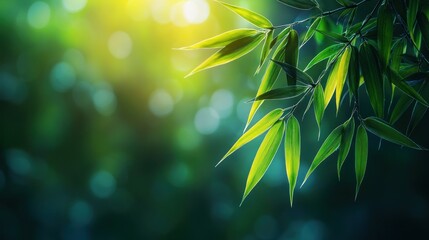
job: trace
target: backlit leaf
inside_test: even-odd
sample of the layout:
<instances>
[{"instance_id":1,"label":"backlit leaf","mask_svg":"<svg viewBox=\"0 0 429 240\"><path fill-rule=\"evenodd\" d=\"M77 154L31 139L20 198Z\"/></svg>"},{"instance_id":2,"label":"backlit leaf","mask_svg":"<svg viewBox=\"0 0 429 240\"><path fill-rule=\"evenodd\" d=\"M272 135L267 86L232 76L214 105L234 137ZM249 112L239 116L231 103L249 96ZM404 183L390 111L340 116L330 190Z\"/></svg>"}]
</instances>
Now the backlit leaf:
<instances>
[{"instance_id":1,"label":"backlit leaf","mask_svg":"<svg viewBox=\"0 0 429 240\"><path fill-rule=\"evenodd\" d=\"M223 2L217 1L246 20L258 27L263 28L271 29L273 26L271 22L265 17L259 14L247 9L236 6L229 4Z\"/></svg>"},{"instance_id":2,"label":"backlit leaf","mask_svg":"<svg viewBox=\"0 0 429 240\"><path fill-rule=\"evenodd\" d=\"M275 100L288 99L296 97L302 94L310 88L306 86L295 85L293 86L288 86L281 88L274 89L260 95L255 98L254 100L258 101L259 100Z\"/></svg>"},{"instance_id":3,"label":"backlit leaf","mask_svg":"<svg viewBox=\"0 0 429 240\"><path fill-rule=\"evenodd\" d=\"M374 117L369 117L363 120L366 128L367 129L371 132L379 137L391 142L407 147L416 149L420 150L423 149L408 137L397 130L381 119Z\"/></svg>"},{"instance_id":4,"label":"backlit leaf","mask_svg":"<svg viewBox=\"0 0 429 240\"><path fill-rule=\"evenodd\" d=\"M298 38L298 34L296 30L292 29L288 37L289 38L287 43L285 47L285 53L284 62L294 67L297 67L299 53ZM288 75L287 77L287 81L288 85L295 85L296 83L296 77L292 75Z\"/></svg>"},{"instance_id":5,"label":"backlit leaf","mask_svg":"<svg viewBox=\"0 0 429 240\"><path fill-rule=\"evenodd\" d=\"M185 77L187 77L196 73L203 70L211 68L228 63L237 59L243 56L253 50L263 39L263 34L259 34L243 38L242 38L230 43L226 46L211 56L198 66L190 73Z\"/></svg>"},{"instance_id":6,"label":"backlit leaf","mask_svg":"<svg viewBox=\"0 0 429 240\"><path fill-rule=\"evenodd\" d=\"M280 2L284 3L284 4L297 9L308 10L313 8L318 7L318 3L314 0L277 0Z\"/></svg>"},{"instance_id":7,"label":"backlit leaf","mask_svg":"<svg viewBox=\"0 0 429 240\"><path fill-rule=\"evenodd\" d=\"M288 120L286 125L285 134L285 158L286 172L288 179L289 185L290 203L292 207L293 201L293 197L294 191L296 184L299 170L300 162L301 137L300 132L300 126L298 120L292 115Z\"/></svg>"},{"instance_id":8,"label":"backlit leaf","mask_svg":"<svg viewBox=\"0 0 429 240\"><path fill-rule=\"evenodd\" d=\"M188 50L206 48L220 48L224 47L230 43L243 38L253 36L261 33L260 31L253 29L236 29L234 30L228 31L208 39L206 39L190 46L181 48L178 50Z\"/></svg>"},{"instance_id":9,"label":"backlit leaf","mask_svg":"<svg viewBox=\"0 0 429 240\"><path fill-rule=\"evenodd\" d=\"M344 47L344 44L335 44L326 48L317 54L308 64L305 68L304 71L305 72L316 64L335 55L337 53Z\"/></svg>"},{"instance_id":10,"label":"backlit leaf","mask_svg":"<svg viewBox=\"0 0 429 240\"><path fill-rule=\"evenodd\" d=\"M339 146L339 151L337 164L338 178L340 181L340 175L341 169L348 154L350 149L354 133L355 125L355 123L353 117L347 121L343 124L343 128L340 147Z\"/></svg>"},{"instance_id":11,"label":"backlit leaf","mask_svg":"<svg viewBox=\"0 0 429 240\"><path fill-rule=\"evenodd\" d=\"M242 203L251 191L253 189L263 176L271 163L280 145L284 132L284 121L277 121L268 132L265 137L257 151L256 155L253 161L247 180L245 189L241 203Z\"/></svg>"},{"instance_id":12,"label":"backlit leaf","mask_svg":"<svg viewBox=\"0 0 429 240\"><path fill-rule=\"evenodd\" d=\"M368 152L368 137L365 128L361 125L360 124L357 130L355 142L355 164L356 182L355 201L356 199L365 174L367 162Z\"/></svg>"},{"instance_id":13,"label":"backlit leaf","mask_svg":"<svg viewBox=\"0 0 429 240\"><path fill-rule=\"evenodd\" d=\"M394 17L392 13L389 9L386 4L385 4L380 7L379 12L377 27L377 39L380 56L383 67L387 66L389 62L391 47L392 47L393 33L393 25Z\"/></svg>"},{"instance_id":14,"label":"backlit leaf","mask_svg":"<svg viewBox=\"0 0 429 240\"><path fill-rule=\"evenodd\" d=\"M260 62L258 67L256 73L258 73L263 65L269 54L271 49L271 43L273 39L273 37L274 31L268 31L266 34L265 40L263 46L261 53Z\"/></svg>"},{"instance_id":15,"label":"backlit leaf","mask_svg":"<svg viewBox=\"0 0 429 240\"><path fill-rule=\"evenodd\" d=\"M275 60L273 60L276 64L280 65L282 68L286 73L288 77L293 77L297 79L297 80L307 84L311 84L314 83L314 82L311 76L297 68L287 63L280 62Z\"/></svg>"},{"instance_id":16,"label":"backlit leaf","mask_svg":"<svg viewBox=\"0 0 429 240\"><path fill-rule=\"evenodd\" d=\"M280 109L274 109L266 115L247 131L241 136L224 156L219 162L216 166L220 164L224 159L240 148L260 135L270 128L282 115L284 110Z\"/></svg>"},{"instance_id":17,"label":"backlit leaf","mask_svg":"<svg viewBox=\"0 0 429 240\"><path fill-rule=\"evenodd\" d=\"M322 86L319 84L318 83L314 90L314 110L315 116L319 131L318 132L318 140L320 136L321 123L324 113L325 108L324 99L324 94Z\"/></svg>"},{"instance_id":18,"label":"backlit leaf","mask_svg":"<svg viewBox=\"0 0 429 240\"><path fill-rule=\"evenodd\" d=\"M313 23L312 23L307 31L301 44L300 48L304 45L305 45L306 42L313 36L315 31L319 24L321 20L321 19L319 16L318 19L317 17Z\"/></svg>"}]
</instances>

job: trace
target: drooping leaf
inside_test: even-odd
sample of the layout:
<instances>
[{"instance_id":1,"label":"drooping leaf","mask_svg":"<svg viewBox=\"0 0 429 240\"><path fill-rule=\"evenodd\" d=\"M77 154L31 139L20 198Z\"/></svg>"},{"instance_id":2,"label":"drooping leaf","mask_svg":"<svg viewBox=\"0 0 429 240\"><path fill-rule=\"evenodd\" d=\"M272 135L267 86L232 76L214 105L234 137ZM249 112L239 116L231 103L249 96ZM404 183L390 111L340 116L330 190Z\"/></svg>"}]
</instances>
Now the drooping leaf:
<instances>
[{"instance_id":1,"label":"drooping leaf","mask_svg":"<svg viewBox=\"0 0 429 240\"><path fill-rule=\"evenodd\" d=\"M421 30L422 37L427 47L428 45L429 47L429 22L428 18L423 12L419 12L417 18L418 25L420 30Z\"/></svg>"},{"instance_id":2,"label":"drooping leaf","mask_svg":"<svg viewBox=\"0 0 429 240\"><path fill-rule=\"evenodd\" d=\"M284 29L272 40L270 47L273 48L274 46L277 42L278 41L282 40L284 37L288 36L289 32L290 34L290 29L292 28L288 27Z\"/></svg>"},{"instance_id":3,"label":"drooping leaf","mask_svg":"<svg viewBox=\"0 0 429 240\"><path fill-rule=\"evenodd\" d=\"M289 185L290 203L292 208L294 191L296 184L299 170L300 162L301 137L300 132L300 126L298 120L292 115L288 120L286 125L285 134L285 158L286 172L288 179Z\"/></svg>"},{"instance_id":4,"label":"drooping leaf","mask_svg":"<svg viewBox=\"0 0 429 240\"><path fill-rule=\"evenodd\" d=\"M324 31L322 30L316 29L314 30L321 34L331 39L336 42L343 43L347 43L348 41L349 40L345 37L337 33Z\"/></svg>"},{"instance_id":5,"label":"drooping leaf","mask_svg":"<svg viewBox=\"0 0 429 240\"><path fill-rule=\"evenodd\" d=\"M359 54L358 50L355 46L351 46L351 52L348 71L348 85L350 89L350 90L357 100L358 100L358 92L360 76L359 59Z\"/></svg>"},{"instance_id":6,"label":"drooping leaf","mask_svg":"<svg viewBox=\"0 0 429 240\"><path fill-rule=\"evenodd\" d=\"M308 10L313 8L318 7L318 5L317 1L313 0L279 0L277 1L281 2L286 5L297 9Z\"/></svg>"},{"instance_id":7,"label":"drooping leaf","mask_svg":"<svg viewBox=\"0 0 429 240\"><path fill-rule=\"evenodd\" d=\"M206 48L221 48L239 39L240 39L253 36L261 33L260 31L253 29L237 29L229 31L228 31L208 39L206 39L190 46L181 48L178 50L188 50Z\"/></svg>"},{"instance_id":8,"label":"drooping leaf","mask_svg":"<svg viewBox=\"0 0 429 240\"><path fill-rule=\"evenodd\" d=\"M359 51L359 62L366 85L367 92L370 100L371 105L374 111L377 116L382 118L384 114L384 100L383 77L381 71L379 62L379 58L376 50L373 46L366 42L361 44Z\"/></svg>"},{"instance_id":9,"label":"drooping leaf","mask_svg":"<svg viewBox=\"0 0 429 240\"><path fill-rule=\"evenodd\" d=\"M413 109L409 124L407 128L407 134L410 135L421 121L426 113L427 111L427 107L426 107L421 104L417 102L416 102Z\"/></svg>"},{"instance_id":10,"label":"drooping leaf","mask_svg":"<svg viewBox=\"0 0 429 240\"><path fill-rule=\"evenodd\" d=\"M401 55L402 55L404 51L404 47L406 46L406 42L405 38L400 38L393 46L391 56L391 60L389 65L391 69L395 72L399 72L399 70L401 59ZM391 108L395 94L395 85L393 84L391 84L391 97L389 105L389 113Z\"/></svg>"},{"instance_id":11,"label":"drooping leaf","mask_svg":"<svg viewBox=\"0 0 429 240\"><path fill-rule=\"evenodd\" d=\"M237 150L257 137L263 133L267 130L281 117L283 113L283 109L274 109L266 115L247 131L238 139L230 149L219 162L216 166L218 165L230 155Z\"/></svg>"},{"instance_id":12,"label":"drooping leaf","mask_svg":"<svg viewBox=\"0 0 429 240\"><path fill-rule=\"evenodd\" d=\"M344 44L335 44L326 48L317 54L308 64L305 68L304 71L305 72L316 64L335 55L337 53L344 47Z\"/></svg>"},{"instance_id":13,"label":"drooping leaf","mask_svg":"<svg viewBox=\"0 0 429 240\"><path fill-rule=\"evenodd\" d=\"M308 178L315 169L328 157L339 148L341 142L341 138L343 126L341 125L340 125L331 132L325 140L316 155L307 173L301 186L302 187Z\"/></svg>"},{"instance_id":14,"label":"drooping leaf","mask_svg":"<svg viewBox=\"0 0 429 240\"><path fill-rule=\"evenodd\" d=\"M374 117L369 117L363 120L363 121L366 128L367 129L371 132L379 137L391 142L394 143L411 148L412 148L420 150L423 149L408 137L397 130L381 119Z\"/></svg>"},{"instance_id":15,"label":"drooping leaf","mask_svg":"<svg viewBox=\"0 0 429 240\"><path fill-rule=\"evenodd\" d=\"M250 192L253 189L263 176L271 163L279 147L283 137L284 131L284 121L277 121L273 126L268 132L264 138L257 152L252 164L247 180L245 189L241 203L243 202Z\"/></svg>"},{"instance_id":16,"label":"drooping leaf","mask_svg":"<svg viewBox=\"0 0 429 240\"><path fill-rule=\"evenodd\" d=\"M256 96L258 96L270 90L276 81L278 77L281 70L281 67L272 61L270 61L262 78L261 83L258 89ZM276 49L273 55L273 59L280 61L284 59L285 53L284 49L287 42L288 42L288 38L286 36ZM263 101L254 101L250 110L246 124L245 129L246 130Z\"/></svg>"},{"instance_id":17,"label":"drooping leaf","mask_svg":"<svg viewBox=\"0 0 429 240\"><path fill-rule=\"evenodd\" d=\"M320 137L321 123L324 113L325 108L324 99L324 93L321 84L317 84L314 91L314 109L315 117L318 127L319 131L318 132L318 140Z\"/></svg>"},{"instance_id":18,"label":"drooping leaf","mask_svg":"<svg viewBox=\"0 0 429 240\"><path fill-rule=\"evenodd\" d=\"M410 0L409 2L408 0L407 16L407 24L408 30L410 34L412 41L416 42L415 40L414 27L416 20L419 7L419 0Z\"/></svg>"},{"instance_id":19,"label":"drooping leaf","mask_svg":"<svg viewBox=\"0 0 429 240\"><path fill-rule=\"evenodd\" d=\"M292 29L288 37L289 38L287 43L285 47L285 53L284 62L294 67L297 67L298 60L299 54L298 38L298 34L296 30ZM287 75L287 81L288 85L296 85L296 75L295 77L293 73L292 75Z\"/></svg>"},{"instance_id":20,"label":"drooping leaf","mask_svg":"<svg viewBox=\"0 0 429 240\"><path fill-rule=\"evenodd\" d=\"M358 193L364 177L366 169L368 153L368 137L365 128L361 125L360 124L357 130L355 142L355 163L356 183L355 200L356 200Z\"/></svg>"},{"instance_id":21,"label":"drooping leaf","mask_svg":"<svg viewBox=\"0 0 429 240\"><path fill-rule=\"evenodd\" d=\"M262 28L271 29L273 26L271 22L265 17L259 14L247 9L236 6L226 3L219 1L217 1L226 7L246 20L251 23L258 27Z\"/></svg>"},{"instance_id":22,"label":"drooping leaf","mask_svg":"<svg viewBox=\"0 0 429 240\"><path fill-rule=\"evenodd\" d=\"M250 101L269 100L277 100L288 99L296 97L302 94L310 88L306 86L297 85L293 85L295 86L288 86L281 88L274 89L264 93L256 97L256 98L252 100Z\"/></svg>"},{"instance_id":23,"label":"drooping leaf","mask_svg":"<svg viewBox=\"0 0 429 240\"><path fill-rule=\"evenodd\" d=\"M341 169L349 152L354 134L355 124L354 120L355 119L351 118L343 124L343 129L341 139L341 143L339 149L338 159L337 164L338 179L340 180L340 175Z\"/></svg>"},{"instance_id":24,"label":"drooping leaf","mask_svg":"<svg viewBox=\"0 0 429 240\"><path fill-rule=\"evenodd\" d=\"M270 52L271 48L271 43L273 39L273 37L274 31L268 31L266 34L265 40L263 46L261 53L260 62L258 67L256 71L256 73L259 73L260 70L268 56Z\"/></svg>"},{"instance_id":25,"label":"drooping leaf","mask_svg":"<svg viewBox=\"0 0 429 240\"><path fill-rule=\"evenodd\" d=\"M282 68L286 73L288 77L293 77L297 80L307 84L313 84L314 82L311 76L297 68L287 63L280 62L275 60L273 60L276 64L280 65Z\"/></svg>"},{"instance_id":26,"label":"drooping leaf","mask_svg":"<svg viewBox=\"0 0 429 240\"><path fill-rule=\"evenodd\" d=\"M263 39L262 33L257 35L251 36L239 39L229 44L223 48L212 55L188 74L186 77L190 76L200 71L211 68L228 63L237 59L245 55L254 49Z\"/></svg>"},{"instance_id":27,"label":"drooping leaf","mask_svg":"<svg viewBox=\"0 0 429 240\"><path fill-rule=\"evenodd\" d=\"M389 77L392 83L393 84L402 91L423 105L427 107L429 107L429 105L427 102L414 88L407 84L407 81L405 81L401 80L399 75L393 71L389 69L388 68Z\"/></svg>"},{"instance_id":28,"label":"drooping leaf","mask_svg":"<svg viewBox=\"0 0 429 240\"><path fill-rule=\"evenodd\" d=\"M388 65L389 61L392 44L393 36L393 27L394 17L391 11L387 6L387 4L385 4L380 7L377 25L377 39L378 47L382 64L384 68Z\"/></svg>"},{"instance_id":29,"label":"drooping leaf","mask_svg":"<svg viewBox=\"0 0 429 240\"><path fill-rule=\"evenodd\" d=\"M306 42L313 36L315 31L319 24L321 20L321 18L319 17L314 20L314 21L310 26L306 33L302 42L300 48L305 45Z\"/></svg>"},{"instance_id":30,"label":"drooping leaf","mask_svg":"<svg viewBox=\"0 0 429 240\"><path fill-rule=\"evenodd\" d=\"M398 121L399 119L405 112L409 107L413 101L414 100L407 95L406 94L402 94L395 106L391 114L390 120L389 121L392 125Z\"/></svg>"}]
</instances>

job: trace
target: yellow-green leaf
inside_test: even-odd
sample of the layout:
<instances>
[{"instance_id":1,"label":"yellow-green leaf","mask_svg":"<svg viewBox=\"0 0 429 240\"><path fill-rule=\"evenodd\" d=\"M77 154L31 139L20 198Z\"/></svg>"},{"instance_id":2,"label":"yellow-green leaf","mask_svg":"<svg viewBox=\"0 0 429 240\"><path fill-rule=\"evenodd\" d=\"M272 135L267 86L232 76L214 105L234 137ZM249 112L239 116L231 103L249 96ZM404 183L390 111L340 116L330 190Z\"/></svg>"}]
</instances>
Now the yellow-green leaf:
<instances>
[{"instance_id":1,"label":"yellow-green leaf","mask_svg":"<svg viewBox=\"0 0 429 240\"><path fill-rule=\"evenodd\" d=\"M219 162L216 166L218 165L226 158L234 152L263 133L273 126L274 123L281 117L283 113L283 109L274 109L266 115L240 137L230 149Z\"/></svg>"},{"instance_id":2,"label":"yellow-green leaf","mask_svg":"<svg viewBox=\"0 0 429 240\"><path fill-rule=\"evenodd\" d=\"M242 203L251 191L253 189L263 176L271 163L280 145L284 132L284 121L277 121L267 133L258 149L252 164L247 180L245 189L241 203Z\"/></svg>"},{"instance_id":3,"label":"yellow-green leaf","mask_svg":"<svg viewBox=\"0 0 429 240\"><path fill-rule=\"evenodd\" d=\"M265 39L261 53L260 62L258 68L257 67L256 73L259 73L260 70L268 56L270 52L271 48L271 43L273 39L273 36L274 32L275 31L271 30L266 33L266 35Z\"/></svg>"},{"instance_id":4,"label":"yellow-green leaf","mask_svg":"<svg viewBox=\"0 0 429 240\"><path fill-rule=\"evenodd\" d=\"M273 26L271 22L265 17L259 14L247 9L236 6L219 1L217 1L232 11L251 23L258 27L263 28L271 29Z\"/></svg>"},{"instance_id":5,"label":"yellow-green leaf","mask_svg":"<svg viewBox=\"0 0 429 240\"><path fill-rule=\"evenodd\" d=\"M296 30L292 29L288 37L289 38L284 50L285 52L284 62L294 67L297 67L298 60L299 54L298 38L298 34ZM288 85L295 85L297 80L296 81L296 76L291 76L287 75L287 81Z\"/></svg>"},{"instance_id":6,"label":"yellow-green leaf","mask_svg":"<svg viewBox=\"0 0 429 240\"><path fill-rule=\"evenodd\" d=\"M325 140L316 155L307 173L301 186L302 187L308 178L311 174L322 162L339 148L341 141L342 132L343 128L343 125L340 125L331 132Z\"/></svg>"},{"instance_id":7,"label":"yellow-green leaf","mask_svg":"<svg viewBox=\"0 0 429 240\"><path fill-rule=\"evenodd\" d=\"M354 119L352 118L351 118L343 124L343 128L340 147L339 146L339 151L337 164L338 178L340 181L340 175L341 169L349 152L351 145L354 133L355 125Z\"/></svg>"},{"instance_id":8,"label":"yellow-green leaf","mask_svg":"<svg viewBox=\"0 0 429 240\"><path fill-rule=\"evenodd\" d=\"M260 31L253 29L235 29L218 35L211 38L206 39L199 42L190 46L185 47L178 49L181 50L188 50L206 48L220 48L224 47L230 43L243 38L253 36L261 33Z\"/></svg>"},{"instance_id":9,"label":"yellow-green leaf","mask_svg":"<svg viewBox=\"0 0 429 240\"><path fill-rule=\"evenodd\" d=\"M315 19L315 20L310 26L306 33L302 42L300 48L305 45L310 38L314 35L314 33L318 26L321 20L321 18L319 17Z\"/></svg>"},{"instance_id":10,"label":"yellow-green leaf","mask_svg":"<svg viewBox=\"0 0 429 240\"><path fill-rule=\"evenodd\" d=\"M300 126L298 120L292 115L288 120L286 125L285 134L285 158L286 172L288 179L289 185L290 203L292 207L293 201L293 197L294 191L296 184L299 170L300 162L301 137L300 134Z\"/></svg>"},{"instance_id":11,"label":"yellow-green leaf","mask_svg":"<svg viewBox=\"0 0 429 240\"><path fill-rule=\"evenodd\" d=\"M357 130L355 142L355 165L356 183L355 200L356 200L359 190L365 174L367 162L368 150L368 139L367 134L365 128L361 125L360 124Z\"/></svg>"},{"instance_id":12,"label":"yellow-green leaf","mask_svg":"<svg viewBox=\"0 0 429 240\"><path fill-rule=\"evenodd\" d=\"M315 87L315 89L313 94L314 98L314 110L315 116L319 131L318 132L318 140L320 137L321 122L324 114L325 107L324 100L324 94L323 89L320 83Z\"/></svg>"},{"instance_id":13,"label":"yellow-green leaf","mask_svg":"<svg viewBox=\"0 0 429 240\"><path fill-rule=\"evenodd\" d=\"M242 38L230 43L226 46L211 56L198 66L190 73L185 77L187 77L196 73L203 70L211 68L228 63L237 59L245 55L254 49L264 38L263 34L258 34L256 35Z\"/></svg>"}]
</instances>

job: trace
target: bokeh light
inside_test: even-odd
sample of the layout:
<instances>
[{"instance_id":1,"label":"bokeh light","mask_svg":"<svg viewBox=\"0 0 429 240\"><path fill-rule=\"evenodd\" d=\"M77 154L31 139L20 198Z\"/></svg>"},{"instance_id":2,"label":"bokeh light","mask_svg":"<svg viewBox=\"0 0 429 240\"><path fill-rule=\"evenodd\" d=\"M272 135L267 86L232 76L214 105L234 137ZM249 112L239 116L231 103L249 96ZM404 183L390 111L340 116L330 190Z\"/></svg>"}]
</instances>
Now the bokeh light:
<instances>
[{"instance_id":1,"label":"bokeh light","mask_svg":"<svg viewBox=\"0 0 429 240\"><path fill-rule=\"evenodd\" d=\"M49 23L51 15L51 11L50 6L46 3L42 1L37 1L32 4L28 10L27 15L27 19L29 24L34 28L39 29L43 28Z\"/></svg>"}]
</instances>

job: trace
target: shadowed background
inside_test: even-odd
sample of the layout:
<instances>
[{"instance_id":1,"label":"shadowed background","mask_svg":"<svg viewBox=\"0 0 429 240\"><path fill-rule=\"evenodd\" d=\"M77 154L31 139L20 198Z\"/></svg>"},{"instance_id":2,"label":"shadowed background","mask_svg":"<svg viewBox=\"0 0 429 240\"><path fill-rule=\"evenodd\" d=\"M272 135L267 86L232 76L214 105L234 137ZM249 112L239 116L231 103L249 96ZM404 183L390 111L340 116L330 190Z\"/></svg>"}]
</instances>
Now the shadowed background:
<instances>
[{"instance_id":1,"label":"shadowed background","mask_svg":"<svg viewBox=\"0 0 429 240\"><path fill-rule=\"evenodd\" d=\"M246 101L254 96L262 74L253 75L257 66L260 48L231 64L202 72L185 79L185 75L210 54L210 50L192 51L177 51L172 48L182 47L231 29L252 26L212 0L159 0L91 1L84 0L40 1L0 1L0 239L233 239L367 239L421 237L429 234L428 154L384 142L378 152L378 139L371 135L367 172L357 202L353 202L355 181L353 152L348 158L343 169L341 183L336 178L336 154L322 164L302 189L297 189L293 209L289 205L288 188L282 150L278 153L266 175L243 204L239 206L247 175L260 138L238 151L217 168L213 167L242 132L250 107ZM312 12L294 10L274 1L232 1L228 3L240 5L265 15L277 25L308 17ZM311 110L302 121L302 159L299 183L321 143L317 141L317 127ZM345 102L336 120L334 107L330 106L323 121L322 139L351 112ZM300 67L304 67L311 57L324 46L312 40L301 50ZM412 137L428 148L427 115ZM333 0L321 5L326 10L338 7ZM398 126L404 130L408 121L405 117ZM266 103L257 118L270 109ZM370 2L364 6L362 15L372 7ZM338 30L339 26L332 24L327 29ZM297 28L298 32L305 30L306 24ZM322 69L315 68L313 74Z\"/></svg>"}]
</instances>

